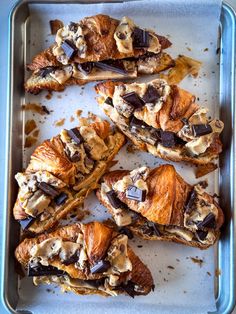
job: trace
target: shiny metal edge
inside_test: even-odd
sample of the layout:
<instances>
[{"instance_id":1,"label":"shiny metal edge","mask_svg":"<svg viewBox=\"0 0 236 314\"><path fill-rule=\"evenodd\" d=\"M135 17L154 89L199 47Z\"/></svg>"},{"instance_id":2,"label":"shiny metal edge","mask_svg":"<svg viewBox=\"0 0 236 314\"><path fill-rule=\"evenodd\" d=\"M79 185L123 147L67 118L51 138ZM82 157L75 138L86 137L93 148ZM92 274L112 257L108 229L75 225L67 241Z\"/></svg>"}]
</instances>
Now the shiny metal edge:
<instances>
[{"instance_id":1,"label":"shiny metal edge","mask_svg":"<svg viewBox=\"0 0 236 314\"><path fill-rule=\"evenodd\" d=\"M220 72L220 115L224 121L228 121L232 122L227 124L223 136L223 143L227 143L227 139L231 134L231 141L228 147L224 147L224 156L228 155L230 161L229 165L224 163L225 159L223 155L220 171L220 195L225 195L221 200L221 205L226 211L226 224L222 231L222 236L218 246L218 268L222 273L218 278L218 295L216 300L217 314L227 314L232 312L235 306L236 301L235 292L236 257L235 246L236 232L235 228L236 214L236 188L235 184L236 180L236 132L235 128L236 124L235 99L235 77L236 27L236 13L229 4L223 2L221 17L221 49ZM226 186L222 179L226 176L230 176L229 185ZM231 107L231 116L227 115L226 105Z\"/></svg>"},{"instance_id":2,"label":"shiny metal edge","mask_svg":"<svg viewBox=\"0 0 236 314\"><path fill-rule=\"evenodd\" d=\"M13 109L11 105L13 97L13 86L12 82L13 78L13 51L12 47L13 37L13 21L16 14L22 7L32 3L64 3L52 0L24 0L18 1L11 11L9 17L9 44L8 49L10 53L8 60L8 95L9 95L7 104L6 117L8 124L8 128L6 134L6 144L5 151L6 155L5 172L4 201L4 210L3 221L4 225L3 240L2 269L1 291L2 291L1 299L6 309L12 313L20 313L29 314L32 312L25 310L17 311L11 302L7 293L9 269L8 257L5 252L10 252L9 223L12 218L7 209L9 208L9 184L12 173L11 164L9 160L12 150L12 138L10 132L12 129L12 119ZM218 265L220 270L225 269L225 259L227 256L227 262L230 260L227 272L227 276L219 276L218 285L218 295L216 301L217 311L212 313L216 314L231 313L235 305L235 282L234 277L236 273L234 238L236 239L236 231L234 227L236 216L236 207L234 195L236 195L235 178L236 180L236 160L235 155L236 139L234 131L231 142L230 155L230 201L231 215L230 224L228 230L224 230L223 234L224 238L220 240L218 247ZM236 15L231 6L223 1L221 20L223 31L226 27L225 22L230 23L232 35L231 58L231 68L229 69L231 74L230 87L230 99L232 119L232 129L234 129L236 120L234 107L235 103L235 40L235 23ZM225 83L226 77L220 75L220 103L222 108L225 102L222 98L222 87ZM124 2L121 0L106 0L102 1L98 0L94 0L89 3L110 2ZM71 0L66 3L75 3L88 4L87 0ZM225 58L221 58L220 73L224 73ZM225 35L222 31L221 46L224 50ZM222 181L220 184L220 191L224 191ZM225 238L229 236L229 241ZM226 253L230 251L230 256ZM124 0L128 2L133 0ZM222 179L222 174L219 175Z\"/></svg>"}]
</instances>

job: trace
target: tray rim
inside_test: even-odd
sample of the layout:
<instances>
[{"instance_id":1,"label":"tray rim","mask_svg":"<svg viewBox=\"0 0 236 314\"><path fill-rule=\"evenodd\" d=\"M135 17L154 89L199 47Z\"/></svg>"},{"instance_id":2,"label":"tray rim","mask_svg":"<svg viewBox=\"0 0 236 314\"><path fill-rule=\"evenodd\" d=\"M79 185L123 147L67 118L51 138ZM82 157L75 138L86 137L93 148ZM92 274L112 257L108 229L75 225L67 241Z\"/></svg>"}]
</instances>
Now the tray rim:
<instances>
[{"instance_id":1,"label":"tray rim","mask_svg":"<svg viewBox=\"0 0 236 314\"><path fill-rule=\"evenodd\" d=\"M9 156L9 152L12 149L10 132L12 113L11 102L12 104L12 74L13 70L12 63L13 58L12 39L12 26L14 16L21 6L35 3L40 4L52 4L75 3L83 4L89 2L86 0L71 0L67 1L41 0L18 0L10 11L8 19L8 27L9 31L8 36L8 46L7 48L10 53L8 58L7 85L7 101L6 116L7 125L6 132L5 159L5 171L3 193L3 221L2 252L1 283L1 300L6 310L12 313L32 313L26 310L18 311L11 306L5 289L6 281L7 260L5 254L5 252L9 250L8 246L9 238L7 231L8 229L7 218L10 213L7 212L8 208L8 197L10 168ZM210 312L215 314L222 313L231 313L236 305L235 286L234 278L236 273L236 253L234 239L236 239L236 229L234 226L236 219L236 204L234 196L236 193L236 170L235 153L236 141L235 130L232 135L231 148L230 166L233 170L234 175L231 179L232 185L230 194L233 206L234 212L232 216L231 237L230 236L231 241L230 246L232 254L230 256L232 277L231 278L228 302L222 298L221 292L222 288L222 284L221 280L218 280L219 287L216 299L217 312ZM233 39L231 45L232 53L231 72L232 76L231 85L231 106L234 109L235 103L235 47L236 45ZM232 36L236 41L236 32L235 28L236 18L236 11L227 2L223 1L222 4L221 14L227 14L231 21L233 27ZM91 0L89 3L111 2L116 2L133 1L131 0ZM236 113L233 109L232 119L233 125L234 127L236 124ZM218 259L218 263L221 264L221 257L219 253Z\"/></svg>"}]
</instances>

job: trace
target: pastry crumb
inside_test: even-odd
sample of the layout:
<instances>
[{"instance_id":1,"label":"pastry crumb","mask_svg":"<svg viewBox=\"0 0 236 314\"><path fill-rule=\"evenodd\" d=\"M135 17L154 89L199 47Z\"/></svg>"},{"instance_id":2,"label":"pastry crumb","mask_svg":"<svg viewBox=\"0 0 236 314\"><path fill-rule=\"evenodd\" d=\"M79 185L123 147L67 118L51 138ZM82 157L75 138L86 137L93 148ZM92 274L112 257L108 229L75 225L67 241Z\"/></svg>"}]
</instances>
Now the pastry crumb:
<instances>
[{"instance_id":1,"label":"pastry crumb","mask_svg":"<svg viewBox=\"0 0 236 314\"><path fill-rule=\"evenodd\" d=\"M131 144L129 144L126 149L127 153L133 154L137 151L137 147L135 145Z\"/></svg>"},{"instance_id":2,"label":"pastry crumb","mask_svg":"<svg viewBox=\"0 0 236 314\"><path fill-rule=\"evenodd\" d=\"M30 111L38 113L42 115L44 115L48 112L49 114L49 111L44 109L48 109L46 107L41 105L42 104L32 103L28 103L23 105L22 106L22 110L26 111Z\"/></svg>"},{"instance_id":3,"label":"pastry crumb","mask_svg":"<svg viewBox=\"0 0 236 314\"><path fill-rule=\"evenodd\" d=\"M221 270L217 268L216 270L215 268L215 276L218 277L221 275Z\"/></svg>"},{"instance_id":4,"label":"pastry crumb","mask_svg":"<svg viewBox=\"0 0 236 314\"><path fill-rule=\"evenodd\" d=\"M60 20L56 19L54 20L50 20L49 22L51 31L51 35L56 35L57 31L64 26L64 23Z\"/></svg>"},{"instance_id":5,"label":"pastry crumb","mask_svg":"<svg viewBox=\"0 0 236 314\"><path fill-rule=\"evenodd\" d=\"M75 114L77 117L78 119L80 117L83 111L84 110L77 109L79 110L76 110Z\"/></svg>"},{"instance_id":6,"label":"pastry crumb","mask_svg":"<svg viewBox=\"0 0 236 314\"><path fill-rule=\"evenodd\" d=\"M211 276L211 274L208 270L207 272L207 275L210 276Z\"/></svg>"},{"instance_id":7,"label":"pastry crumb","mask_svg":"<svg viewBox=\"0 0 236 314\"><path fill-rule=\"evenodd\" d=\"M36 145L37 139L37 138L31 136L27 136L26 138L24 147L27 148L32 147L35 143Z\"/></svg>"},{"instance_id":8,"label":"pastry crumb","mask_svg":"<svg viewBox=\"0 0 236 314\"><path fill-rule=\"evenodd\" d=\"M72 115L70 118L70 122L73 122L75 119Z\"/></svg>"},{"instance_id":9,"label":"pastry crumb","mask_svg":"<svg viewBox=\"0 0 236 314\"><path fill-rule=\"evenodd\" d=\"M197 256L195 257L190 257L190 259L191 259L193 263L197 264L201 267L202 267L203 261L203 260L197 257Z\"/></svg>"},{"instance_id":10,"label":"pastry crumb","mask_svg":"<svg viewBox=\"0 0 236 314\"><path fill-rule=\"evenodd\" d=\"M38 127L37 126L35 120L31 119L32 120L27 120L25 124L24 131L25 129L25 134L28 135L34 130Z\"/></svg>"},{"instance_id":11,"label":"pastry crumb","mask_svg":"<svg viewBox=\"0 0 236 314\"><path fill-rule=\"evenodd\" d=\"M167 268L170 269L174 270L175 268L173 266L169 265L168 264Z\"/></svg>"},{"instance_id":12,"label":"pastry crumb","mask_svg":"<svg viewBox=\"0 0 236 314\"><path fill-rule=\"evenodd\" d=\"M44 97L48 100L50 100L52 97L52 91L49 91L47 95Z\"/></svg>"},{"instance_id":13,"label":"pastry crumb","mask_svg":"<svg viewBox=\"0 0 236 314\"><path fill-rule=\"evenodd\" d=\"M60 119L54 122L54 126L59 127L59 126L63 126L65 122L65 118L61 118L63 119Z\"/></svg>"}]
</instances>

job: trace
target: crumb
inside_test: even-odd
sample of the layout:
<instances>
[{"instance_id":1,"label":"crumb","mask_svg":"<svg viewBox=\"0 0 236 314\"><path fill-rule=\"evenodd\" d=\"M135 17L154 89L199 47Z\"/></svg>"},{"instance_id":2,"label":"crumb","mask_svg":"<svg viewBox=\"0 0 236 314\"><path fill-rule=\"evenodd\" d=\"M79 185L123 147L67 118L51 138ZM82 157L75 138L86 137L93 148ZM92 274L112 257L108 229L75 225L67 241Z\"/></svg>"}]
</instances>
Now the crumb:
<instances>
[{"instance_id":1,"label":"crumb","mask_svg":"<svg viewBox=\"0 0 236 314\"><path fill-rule=\"evenodd\" d=\"M84 210L80 208L78 208L77 211L76 215L78 220L83 220L86 216L90 215L90 211L88 210Z\"/></svg>"},{"instance_id":2,"label":"crumb","mask_svg":"<svg viewBox=\"0 0 236 314\"><path fill-rule=\"evenodd\" d=\"M215 271L215 276L218 277L221 275L221 270L217 268Z\"/></svg>"},{"instance_id":3,"label":"crumb","mask_svg":"<svg viewBox=\"0 0 236 314\"><path fill-rule=\"evenodd\" d=\"M46 290L47 292L51 292L52 290L48 288Z\"/></svg>"},{"instance_id":4,"label":"crumb","mask_svg":"<svg viewBox=\"0 0 236 314\"><path fill-rule=\"evenodd\" d=\"M165 277L164 280L165 282L169 282L168 281Z\"/></svg>"},{"instance_id":5,"label":"crumb","mask_svg":"<svg viewBox=\"0 0 236 314\"><path fill-rule=\"evenodd\" d=\"M52 97L52 91L49 91L47 95L44 97L48 100L50 100Z\"/></svg>"},{"instance_id":6,"label":"crumb","mask_svg":"<svg viewBox=\"0 0 236 314\"><path fill-rule=\"evenodd\" d=\"M216 54L219 54L220 50L220 48L219 46L216 50Z\"/></svg>"},{"instance_id":7,"label":"crumb","mask_svg":"<svg viewBox=\"0 0 236 314\"><path fill-rule=\"evenodd\" d=\"M126 148L127 153L133 154L137 151L137 147L135 145L131 144L129 144Z\"/></svg>"},{"instance_id":8,"label":"crumb","mask_svg":"<svg viewBox=\"0 0 236 314\"><path fill-rule=\"evenodd\" d=\"M54 122L54 126L59 127L59 126L63 126L65 122L65 118L61 118L63 119L60 119Z\"/></svg>"},{"instance_id":9,"label":"crumb","mask_svg":"<svg viewBox=\"0 0 236 314\"><path fill-rule=\"evenodd\" d=\"M60 99L63 97L61 95L57 95L57 98Z\"/></svg>"},{"instance_id":10,"label":"crumb","mask_svg":"<svg viewBox=\"0 0 236 314\"><path fill-rule=\"evenodd\" d=\"M176 269L172 266L170 265L166 267L169 269Z\"/></svg>"},{"instance_id":11,"label":"crumb","mask_svg":"<svg viewBox=\"0 0 236 314\"><path fill-rule=\"evenodd\" d=\"M209 50L208 48L205 48L204 51L205 52Z\"/></svg>"},{"instance_id":12,"label":"crumb","mask_svg":"<svg viewBox=\"0 0 236 314\"><path fill-rule=\"evenodd\" d=\"M183 293L186 294L188 292L184 290L183 289Z\"/></svg>"},{"instance_id":13,"label":"crumb","mask_svg":"<svg viewBox=\"0 0 236 314\"><path fill-rule=\"evenodd\" d=\"M140 245L137 245L138 248L142 248L144 246Z\"/></svg>"},{"instance_id":14,"label":"crumb","mask_svg":"<svg viewBox=\"0 0 236 314\"><path fill-rule=\"evenodd\" d=\"M180 261L177 257L176 260L177 262L181 262Z\"/></svg>"},{"instance_id":15,"label":"crumb","mask_svg":"<svg viewBox=\"0 0 236 314\"><path fill-rule=\"evenodd\" d=\"M31 136L27 136L26 138L24 147L27 148L32 147L37 141L37 139Z\"/></svg>"},{"instance_id":16,"label":"crumb","mask_svg":"<svg viewBox=\"0 0 236 314\"><path fill-rule=\"evenodd\" d=\"M28 135L34 130L38 127L37 126L35 120L27 120L25 124L24 131L25 129L25 134Z\"/></svg>"},{"instance_id":17,"label":"crumb","mask_svg":"<svg viewBox=\"0 0 236 314\"><path fill-rule=\"evenodd\" d=\"M218 198L219 200L220 196L215 193L211 196L214 198Z\"/></svg>"},{"instance_id":18,"label":"crumb","mask_svg":"<svg viewBox=\"0 0 236 314\"><path fill-rule=\"evenodd\" d=\"M160 271L159 269L159 273L162 273L161 269Z\"/></svg>"},{"instance_id":19,"label":"crumb","mask_svg":"<svg viewBox=\"0 0 236 314\"><path fill-rule=\"evenodd\" d=\"M39 129L35 130L32 134L33 136L37 138L39 134L40 130L39 132Z\"/></svg>"},{"instance_id":20,"label":"crumb","mask_svg":"<svg viewBox=\"0 0 236 314\"><path fill-rule=\"evenodd\" d=\"M72 115L70 118L70 122L73 122L75 119Z\"/></svg>"},{"instance_id":21,"label":"crumb","mask_svg":"<svg viewBox=\"0 0 236 314\"><path fill-rule=\"evenodd\" d=\"M78 109L78 111L77 109L75 113L77 117L78 119L81 115L83 111L83 110Z\"/></svg>"},{"instance_id":22,"label":"crumb","mask_svg":"<svg viewBox=\"0 0 236 314\"><path fill-rule=\"evenodd\" d=\"M42 107L42 109L45 113L49 115L50 113L50 112L44 104Z\"/></svg>"},{"instance_id":23,"label":"crumb","mask_svg":"<svg viewBox=\"0 0 236 314\"><path fill-rule=\"evenodd\" d=\"M191 257L189 258L193 261L192 262L197 264L201 267L202 267L203 261L203 260L197 257L197 256L195 257Z\"/></svg>"},{"instance_id":24,"label":"crumb","mask_svg":"<svg viewBox=\"0 0 236 314\"><path fill-rule=\"evenodd\" d=\"M211 276L211 274L208 270L207 272L207 275L210 276Z\"/></svg>"},{"instance_id":25,"label":"crumb","mask_svg":"<svg viewBox=\"0 0 236 314\"><path fill-rule=\"evenodd\" d=\"M193 50L189 47L187 47L185 48L189 51L191 51Z\"/></svg>"},{"instance_id":26,"label":"crumb","mask_svg":"<svg viewBox=\"0 0 236 314\"><path fill-rule=\"evenodd\" d=\"M46 106L45 108L45 106L41 106L41 104L33 103L29 103L22 105L22 110L35 112L40 114L43 115L48 112L45 111Z\"/></svg>"},{"instance_id":27,"label":"crumb","mask_svg":"<svg viewBox=\"0 0 236 314\"><path fill-rule=\"evenodd\" d=\"M92 121L96 121L97 120L97 116L93 113L89 111L88 114L88 118L92 120Z\"/></svg>"}]
</instances>

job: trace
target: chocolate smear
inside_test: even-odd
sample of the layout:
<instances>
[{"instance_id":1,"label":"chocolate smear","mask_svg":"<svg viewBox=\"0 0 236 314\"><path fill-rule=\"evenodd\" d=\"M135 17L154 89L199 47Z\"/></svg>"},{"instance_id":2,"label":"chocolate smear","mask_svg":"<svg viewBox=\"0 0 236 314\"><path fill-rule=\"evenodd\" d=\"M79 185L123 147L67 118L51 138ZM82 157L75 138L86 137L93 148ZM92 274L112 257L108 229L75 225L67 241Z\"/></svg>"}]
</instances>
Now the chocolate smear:
<instances>
[{"instance_id":1,"label":"chocolate smear","mask_svg":"<svg viewBox=\"0 0 236 314\"><path fill-rule=\"evenodd\" d=\"M153 86L152 85L148 85L148 87L143 97L141 98L143 99L145 103L156 103L160 97L160 96L157 89Z\"/></svg>"},{"instance_id":2,"label":"chocolate smear","mask_svg":"<svg viewBox=\"0 0 236 314\"><path fill-rule=\"evenodd\" d=\"M122 96L121 96L123 100L136 109L138 109L142 108L145 104L143 100L134 92L131 92L126 94Z\"/></svg>"},{"instance_id":3,"label":"chocolate smear","mask_svg":"<svg viewBox=\"0 0 236 314\"><path fill-rule=\"evenodd\" d=\"M59 193L55 188L48 184L44 182L40 182L38 185L39 189L40 189L45 193L50 196L55 197L59 195Z\"/></svg>"},{"instance_id":4,"label":"chocolate smear","mask_svg":"<svg viewBox=\"0 0 236 314\"><path fill-rule=\"evenodd\" d=\"M198 222L197 226L199 229L204 228L214 228L216 227L216 223L215 216L213 213L209 213L204 219L203 221L199 222Z\"/></svg>"}]
</instances>

